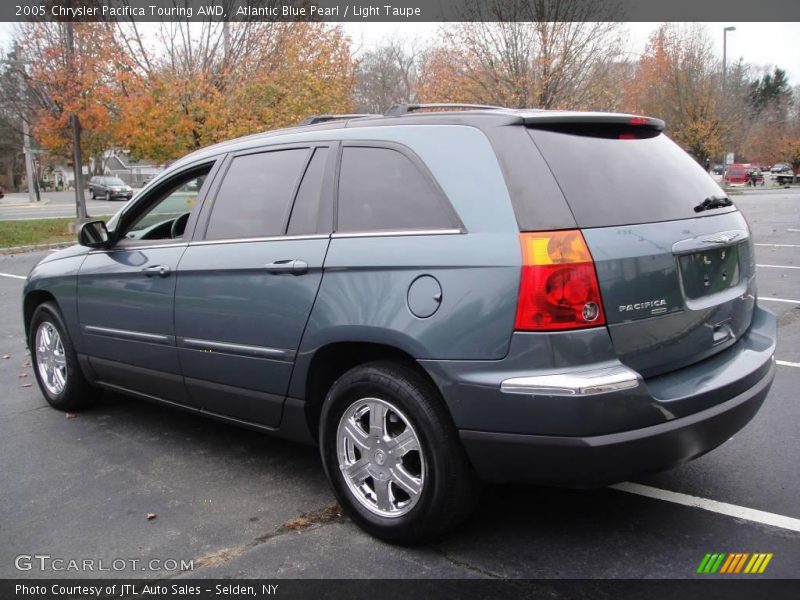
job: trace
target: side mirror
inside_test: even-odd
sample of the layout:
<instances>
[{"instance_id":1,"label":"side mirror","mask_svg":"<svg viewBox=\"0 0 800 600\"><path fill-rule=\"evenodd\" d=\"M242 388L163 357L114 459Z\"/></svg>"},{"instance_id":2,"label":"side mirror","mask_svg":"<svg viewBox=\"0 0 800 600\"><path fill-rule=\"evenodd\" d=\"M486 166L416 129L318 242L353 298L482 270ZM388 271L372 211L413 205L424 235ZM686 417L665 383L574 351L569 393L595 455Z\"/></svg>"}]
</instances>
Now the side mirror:
<instances>
[{"instance_id":1,"label":"side mirror","mask_svg":"<svg viewBox=\"0 0 800 600\"><path fill-rule=\"evenodd\" d=\"M99 220L84 223L80 228L78 238L79 244L92 248L102 248L108 246L110 240L110 236L104 221Z\"/></svg>"}]
</instances>

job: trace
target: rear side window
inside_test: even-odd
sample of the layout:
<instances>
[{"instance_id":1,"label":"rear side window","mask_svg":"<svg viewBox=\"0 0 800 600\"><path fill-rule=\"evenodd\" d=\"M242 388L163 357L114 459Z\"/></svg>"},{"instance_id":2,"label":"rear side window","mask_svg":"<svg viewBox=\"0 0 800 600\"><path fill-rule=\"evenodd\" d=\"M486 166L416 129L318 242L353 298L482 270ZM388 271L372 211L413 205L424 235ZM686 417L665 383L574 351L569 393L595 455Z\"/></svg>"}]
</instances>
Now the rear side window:
<instances>
[{"instance_id":1,"label":"rear side window","mask_svg":"<svg viewBox=\"0 0 800 600\"><path fill-rule=\"evenodd\" d=\"M427 174L409 158L399 151L390 148L372 147L344 147L342 153L338 201L338 232L389 231L415 229L445 229L457 227L458 223L451 207L441 191Z\"/></svg>"},{"instance_id":2,"label":"rear side window","mask_svg":"<svg viewBox=\"0 0 800 600\"><path fill-rule=\"evenodd\" d=\"M295 200L290 219L287 234L292 235L312 234L317 233L320 213L320 204L325 171L328 155L328 149L322 147L316 149L312 158L306 170ZM331 221L328 219L328 229Z\"/></svg>"},{"instance_id":3,"label":"rear side window","mask_svg":"<svg viewBox=\"0 0 800 600\"><path fill-rule=\"evenodd\" d=\"M685 152L664 134L636 136L632 134L608 135L608 131L568 132L536 128L528 131L553 173L580 227L599 227L685 219L736 211L735 206L696 214L693 208L709 197L726 195L709 175Z\"/></svg>"},{"instance_id":4,"label":"rear side window","mask_svg":"<svg viewBox=\"0 0 800 600\"><path fill-rule=\"evenodd\" d=\"M205 239L223 239L274 236L283 234L286 219L294 193L309 154L309 148L300 148L240 156L234 158L216 195Z\"/></svg>"}]
</instances>

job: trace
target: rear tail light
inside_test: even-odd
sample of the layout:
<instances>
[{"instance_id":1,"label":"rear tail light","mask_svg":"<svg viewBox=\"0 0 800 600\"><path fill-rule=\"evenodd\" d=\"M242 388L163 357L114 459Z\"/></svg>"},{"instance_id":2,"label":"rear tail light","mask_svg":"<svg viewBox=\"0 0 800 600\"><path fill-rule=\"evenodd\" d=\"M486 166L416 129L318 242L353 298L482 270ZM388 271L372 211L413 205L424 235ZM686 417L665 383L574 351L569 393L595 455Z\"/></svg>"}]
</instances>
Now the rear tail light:
<instances>
[{"instance_id":1,"label":"rear tail light","mask_svg":"<svg viewBox=\"0 0 800 600\"><path fill-rule=\"evenodd\" d=\"M599 326L605 324L601 297L593 260L580 230L525 233L520 234L523 262L515 325L516 330L537 331L564 330Z\"/></svg>"}]
</instances>

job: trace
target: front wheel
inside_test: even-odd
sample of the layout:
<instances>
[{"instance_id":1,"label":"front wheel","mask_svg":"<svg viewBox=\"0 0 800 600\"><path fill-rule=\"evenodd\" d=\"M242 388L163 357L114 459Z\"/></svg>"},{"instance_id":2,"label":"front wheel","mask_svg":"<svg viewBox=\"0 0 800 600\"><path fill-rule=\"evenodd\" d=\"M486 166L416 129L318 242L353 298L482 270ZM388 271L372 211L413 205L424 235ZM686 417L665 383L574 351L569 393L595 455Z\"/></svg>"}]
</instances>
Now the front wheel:
<instances>
[{"instance_id":1,"label":"front wheel","mask_svg":"<svg viewBox=\"0 0 800 600\"><path fill-rule=\"evenodd\" d=\"M30 349L33 369L39 386L48 403L56 409L67 411L77 410L88 406L94 402L100 393L98 389L91 387L81 372L74 349L59 311L55 304L48 302L42 304L35 310L30 323Z\"/></svg>"},{"instance_id":2,"label":"front wheel","mask_svg":"<svg viewBox=\"0 0 800 600\"><path fill-rule=\"evenodd\" d=\"M107 201L107 202L111 200L111 193L108 191L106 191L105 194L105 201Z\"/></svg>"},{"instance_id":3,"label":"front wheel","mask_svg":"<svg viewBox=\"0 0 800 600\"><path fill-rule=\"evenodd\" d=\"M418 544L442 535L468 516L478 499L479 487L449 414L435 387L423 376L408 366L390 362L374 362L354 368L337 380L327 395L320 420L320 448L325 469L340 504L357 524L376 537L398 544Z\"/></svg>"}]
</instances>

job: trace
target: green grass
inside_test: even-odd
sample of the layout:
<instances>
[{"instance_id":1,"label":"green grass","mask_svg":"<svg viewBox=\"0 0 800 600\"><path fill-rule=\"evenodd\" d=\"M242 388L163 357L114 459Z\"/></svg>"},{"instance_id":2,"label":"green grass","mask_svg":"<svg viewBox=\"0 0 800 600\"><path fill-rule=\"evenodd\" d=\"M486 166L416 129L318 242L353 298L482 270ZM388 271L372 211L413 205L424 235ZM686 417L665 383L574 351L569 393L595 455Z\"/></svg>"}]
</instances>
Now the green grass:
<instances>
[{"instance_id":1,"label":"green grass","mask_svg":"<svg viewBox=\"0 0 800 600\"><path fill-rule=\"evenodd\" d=\"M76 220L72 218L52 218L50 219L24 220L0 221L0 249L17 246L77 241L76 233L69 233L68 225Z\"/></svg>"}]
</instances>

